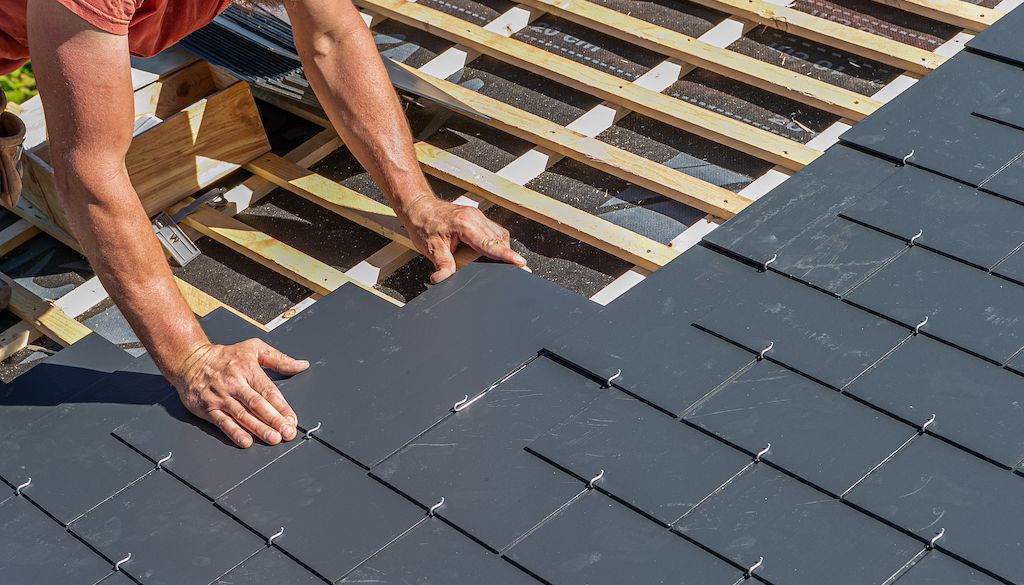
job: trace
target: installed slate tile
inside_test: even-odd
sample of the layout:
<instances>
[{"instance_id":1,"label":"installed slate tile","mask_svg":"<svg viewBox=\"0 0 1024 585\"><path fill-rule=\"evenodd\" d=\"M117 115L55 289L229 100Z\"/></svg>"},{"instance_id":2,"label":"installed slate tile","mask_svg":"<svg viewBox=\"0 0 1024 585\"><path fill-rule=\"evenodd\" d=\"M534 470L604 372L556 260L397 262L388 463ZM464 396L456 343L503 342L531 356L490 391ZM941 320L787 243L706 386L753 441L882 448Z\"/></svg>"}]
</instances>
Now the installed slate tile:
<instances>
[{"instance_id":1,"label":"installed slate tile","mask_svg":"<svg viewBox=\"0 0 1024 585\"><path fill-rule=\"evenodd\" d=\"M257 439L248 449L237 448L218 427L193 415L186 410L175 393L135 418L113 430L113 434L154 462L159 461L169 453L173 456L163 464L165 468L210 498L215 499L296 445L296 441L284 442L271 446ZM301 429L297 437L303 437Z\"/></svg>"},{"instance_id":2,"label":"installed slate tile","mask_svg":"<svg viewBox=\"0 0 1024 585\"><path fill-rule=\"evenodd\" d=\"M994 193L1020 203L1024 203L1024 158L1018 157L1007 164L985 180L980 186L982 190Z\"/></svg>"},{"instance_id":3,"label":"installed slate tile","mask_svg":"<svg viewBox=\"0 0 1024 585\"><path fill-rule=\"evenodd\" d=\"M1021 408L1022 378L976 357L920 334L911 339L847 388L847 392L914 424L921 424L933 414L937 417L927 432L941 436L982 454L1008 467L1013 467L1024 455L1024 413Z\"/></svg>"},{"instance_id":4,"label":"installed slate tile","mask_svg":"<svg viewBox=\"0 0 1024 585\"><path fill-rule=\"evenodd\" d=\"M979 270L920 248L915 248L902 255L848 295L849 301L897 321L912 328L928 317L923 332L998 362L1004 362L1024 345L1024 287L989 275Z\"/></svg>"},{"instance_id":5,"label":"installed slate tile","mask_svg":"<svg viewBox=\"0 0 1024 585\"><path fill-rule=\"evenodd\" d=\"M1019 284L1024 284L1024 254L1021 250L1017 250L992 269L993 273L1011 280Z\"/></svg>"},{"instance_id":6,"label":"installed slate tile","mask_svg":"<svg viewBox=\"0 0 1024 585\"><path fill-rule=\"evenodd\" d=\"M962 184L927 171L907 166L863 196L851 207L843 211L843 215L891 234L907 242L920 231L921 235L915 239L915 244L944 253L987 269L994 265L1024 242L1024 206L973 189Z\"/></svg>"},{"instance_id":7,"label":"installed slate tile","mask_svg":"<svg viewBox=\"0 0 1024 585\"><path fill-rule=\"evenodd\" d=\"M912 153L908 163L941 173L977 186L1024 150L1024 135L1017 129L973 115L973 111L999 93L1024 87L1024 76L1017 67L965 52L961 52L947 61L943 66L843 134L841 140L876 152L897 162Z\"/></svg>"},{"instance_id":8,"label":"installed slate tile","mask_svg":"<svg viewBox=\"0 0 1024 585\"><path fill-rule=\"evenodd\" d=\"M110 566L107 562L69 534L59 525L23 498L13 497L0 504L0 570L5 585L59 584L64 585L92 585L110 573Z\"/></svg>"},{"instance_id":9,"label":"installed slate tile","mask_svg":"<svg viewBox=\"0 0 1024 585\"><path fill-rule=\"evenodd\" d=\"M136 585L136 582L119 571L117 572L112 572L109 576L105 578L96 585Z\"/></svg>"},{"instance_id":10,"label":"installed slate tile","mask_svg":"<svg viewBox=\"0 0 1024 585\"><path fill-rule=\"evenodd\" d=\"M285 532L274 540L274 544L330 581L338 580L358 564L407 530L423 517L425 512L370 477L359 467L318 442L310 440L304 443L219 499L218 505L268 539L284 526Z\"/></svg>"},{"instance_id":11,"label":"installed slate tile","mask_svg":"<svg viewBox=\"0 0 1024 585\"><path fill-rule=\"evenodd\" d=\"M54 412L22 427L13 429L0 440L0 476L16 485L30 477L34 480L24 493L61 522L68 523L152 469L153 465L110 435L112 429L149 408L152 404L172 391L163 377L125 372L117 372L106 377L86 392L72 397L75 401L56 407Z\"/></svg>"},{"instance_id":12,"label":"installed slate tile","mask_svg":"<svg viewBox=\"0 0 1024 585\"><path fill-rule=\"evenodd\" d=\"M897 167L890 162L837 144L806 168L753 203L746 213L739 214L705 237L704 242L762 265L776 255L771 268L834 294L841 294L880 266L903 248L903 244L836 216L877 184L893 174Z\"/></svg>"},{"instance_id":13,"label":"installed slate tile","mask_svg":"<svg viewBox=\"0 0 1024 585\"><path fill-rule=\"evenodd\" d=\"M364 342L369 329L398 311L398 307L352 284L341 286L266 334L266 342L293 358L314 361L331 352L337 353L360 347Z\"/></svg>"},{"instance_id":14,"label":"installed slate tile","mask_svg":"<svg viewBox=\"0 0 1024 585\"><path fill-rule=\"evenodd\" d=\"M726 300L727 293L748 286L758 275L755 269L715 251L698 246L689 250L606 307L601 313L545 345L559 356L606 380L621 370L615 381L617 385L671 412L680 412L751 360L750 354L691 327L693 319Z\"/></svg>"},{"instance_id":15,"label":"installed slate tile","mask_svg":"<svg viewBox=\"0 0 1024 585\"><path fill-rule=\"evenodd\" d=\"M761 273L755 284L746 288L721 310L709 313L697 320L697 324L754 352L759 352L772 345L767 357L837 388L842 388L906 337L908 331L797 282L772 272Z\"/></svg>"},{"instance_id":16,"label":"installed slate tile","mask_svg":"<svg viewBox=\"0 0 1024 585\"><path fill-rule=\"evenodd\" d=\"M1011 581L1017 580L1024 567L1024 535L1017 519L1024 515L1024 481L1019 477L937 439L925 436L914 441L850 492L847 497L849 501L928 541L944 528L945 534L937 543L937 547L957 555Z\"/></svg>"},{"instance_id":17,"label":"installed slate tile","mask_svg":"<svg viewBox=\"0 0 1024 585\"><path fill-rule=\"evenodd\" d=\"M0 386L0 439L6 434L27 425L41 417L56 411L58 406L74 396L87 395L91 387L109 373L131 364L135 358L98 334L93 333L55 354L6 385Z\"/></svg>"},{"instance_id":18,"label":"installed slate tile","mask_svg":"<svg viewBox=\"0 0 1024 585\"><path fill-rule=\"evenodd\" d=\"M1017 88L1013 91L1004 91L992 97L989 101L978 106L974 111L976 115L1012 126L1018 129L1024 129L1024 108L1020 108L1020 101L1024 96L1024 92ZM1018 74L1024 75L1024 72Z\"/></svg>"},{"instance_id":19,"label":"installed slate tile","mask_svg":"<svg viewBox=\"0 0 1024 585\"><path fill-rule=\"evenodd\" d=\"M601 367L598 375L611 377L620 368L622 373L613 381L616 385L677 416L724 381L731 375L752 361L753 357L750 353L701 330L685 324L664 323L633 332L635 335L618 334L606 336L604 347L610 353L605 366L620 366L611 372ZM581 361L596 365L594 354L587 355L596 341L584 334L565 342L561 350L572 357L571 362Z\"/></svg>"},{"instance_id":20,"label":"installed slate tile","mask_svg":"<svg viewBox=\"0 0 1024 585\"><path fill-rule=\"evenodd\" d=\"M1024 12L1018 11L1011 11L1007 15L1002 17L995 23L969 41L966 46L972 52L985 54L997 58L1012 61L1020 65L1024 65L1024 48L1020 43L1020 32L1024 24Z\"/></svg>"},{"instance_id":21,"label":"installed slate tile","mask_svg":"<svg viewBox=\"0 0 1024 585\"><path fill-rule=\"evenodd\" d=\"M750 463L751 457L677 421L619 392L614 392L600 398L583 411L562 423L530 444L527 448L587 482L602 468L605 472L597 487L667 524L675 521Z\"/></svg>"},{"instance_id":22,"label":"installed slate tile","mask_svg":"<svg viewBox=\"0 0 1024 585\"><path fill-rule=\"evenodd\" d=\"M376 463L443 418L455 402L479 392L531 358L542 348L543 340L590 315L592 303L568 291L514 267L475 263L423 294L377 326L359 348L333 351L310 369L292 378L285 386L285 396L295 410L308 419L324 423L318 437L366 466Z\"/></svg>"},{"instance_id":23,"label":"installed slate tile","mask_svg":"<svg viewBox=\"0 0 1024 585\"><path fill-rule=\"evenodd\" d=\"M731 585L742 577L741 572L691 543L613 500L596 492L591 492L574 502L513 548L506 556L547 582L562 585L620 585L626 583L669 583L685 585Z\"/></svg>"},{"instance_id":24,"label":"installed slate tile","mask_svg":"<svg viewBox=\"0 0 1024 585\"><path fill-rule=\"evenodd\" d=\"M582 483L523 450L524 446L559 422L581 410L599 395L617 390L604 390L588 379L546 358L539 358L528 366L373 469L373 474L428 508L445 497L445 506L436 512L495 550L500 550L582 490Z\"/></svg>"},{"instance_id":25,"label":"installed slate tile","mask_svg":"<svg viewBox=\"0 0 1024 585\"><path fill-rule=\"evenodd\" d=\"M678 522L675 529L743 567L753 566L763 556L764 562L756 571L758 576L769 583L852 585L884 582L923 548L921 543L765 465L759 465L743 474L723 490Z\"/></svg>"},{"instance_id":26,"label":"installed slate tile","mask_svg":"<svg viewBox=\"0 0 1024 585\"><path fill-rule=\"evenodd\" d=\"M323 585L324 581L313 573L275 548L271 547L258 553L209 585Z\"/></svg>"},{"instance_id":27,"label":"installed slate tile","mask_svg":"<svg viewBox=\"0 0 1024 585\"><path fill-rule=\"evenodd\" d=\"M895 581L895 585L996 585L1000 582L938 551L932 551L915 564L904 574Z\"/></svg>"},{"instance_id":28,"label":"installed slate tile","mask_svg":"<svg viewBox=\"0 0 1024 585\"><path fill-rule=\"evenodd\" d=\"M687 420L754 454L771 444L771 448L762 458L838 496L864 476L915 434L916 430L837 392L771 363L761 362L721 389L687 416Z\"/></svg>"},{"instance_id":29,"label":"installed slate tile","mask_svg":"<svg viewBox=\"0 0 1024 585\"><path fill-rule=\"evenodd\" d=\"M74 523L70 529L113 562L122 559L130 552L133 558L121 566L121 570L148 585L209 583L241 562L264 546L264 542L230 517L215 508L213 504L168 474L157 470Z\"/></svg>"},{"instance_id":30,"label":"installed slate tile","mask_svg":"<svg viewBox=\"0 0 1024 585\"><path fill-rule=\"evenodd\" d=\"M218 308L199 320L202 327L213 343L228 345L238 343L253 338L261 337L266 332L228 310L224 308Z\"/></svg>"},{"instance_id":31,"label":"installed slate tile","mask_svg":"<svg viewBox=\"0 0 1024 585\"><path fill-rule=\"evenodd\" d=\"M488 585L538 585L536 580L436 518L432 518L424 522L366 562L338 583L350 585L372 583L382 585L438 585L462 583Z\"/></svg>"}]
</instances>

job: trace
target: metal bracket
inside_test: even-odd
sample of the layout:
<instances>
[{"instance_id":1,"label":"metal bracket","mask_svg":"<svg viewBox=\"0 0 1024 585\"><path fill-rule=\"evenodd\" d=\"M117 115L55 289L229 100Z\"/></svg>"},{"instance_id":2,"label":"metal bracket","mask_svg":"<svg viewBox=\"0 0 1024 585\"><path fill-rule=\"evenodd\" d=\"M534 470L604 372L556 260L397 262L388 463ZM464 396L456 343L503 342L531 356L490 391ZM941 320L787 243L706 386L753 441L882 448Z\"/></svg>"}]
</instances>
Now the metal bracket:
<instances>
[{"instance_id":1,"label":"metal bracket","mask_svg":"<svg viewBox=\"0 0 1024 585\"><path fill-rule=\"evenodd\" d=\"M211 190L197 198L172 216L164 212L157 215L152 222L156 236L175 264L182 268L201 255L199 248L184 232L178 224L190 214L209 202L223 195L227 191L221 188Z\"/></svg>"}]
</instances>

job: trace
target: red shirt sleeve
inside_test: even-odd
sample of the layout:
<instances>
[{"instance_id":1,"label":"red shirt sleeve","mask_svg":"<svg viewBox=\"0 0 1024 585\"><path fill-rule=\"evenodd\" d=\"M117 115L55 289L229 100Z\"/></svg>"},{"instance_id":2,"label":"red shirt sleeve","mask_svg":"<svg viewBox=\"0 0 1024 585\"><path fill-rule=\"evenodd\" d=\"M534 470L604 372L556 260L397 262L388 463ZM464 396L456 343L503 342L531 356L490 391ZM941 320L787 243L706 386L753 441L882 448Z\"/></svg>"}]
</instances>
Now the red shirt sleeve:
<instances>
[{"instance_id":1,"label":"red shirt sleeve","mask_svg":"<svg viewBox=\"0 0 1024 585\"><path fill-rule=\"evenodd\" d=\"M129 25L137 8L136 0L58 0L61 4L93 26L106 32L117 35L128 35Z\"/></svg>"}]
</instances>

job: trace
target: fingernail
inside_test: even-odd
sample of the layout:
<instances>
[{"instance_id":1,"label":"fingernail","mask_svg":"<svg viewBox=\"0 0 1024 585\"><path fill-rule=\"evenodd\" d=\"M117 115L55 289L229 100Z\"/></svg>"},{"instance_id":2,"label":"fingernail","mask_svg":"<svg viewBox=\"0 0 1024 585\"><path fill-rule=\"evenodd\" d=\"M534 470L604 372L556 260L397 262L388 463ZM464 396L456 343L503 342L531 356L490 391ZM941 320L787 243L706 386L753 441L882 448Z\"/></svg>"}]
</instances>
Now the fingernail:
<instances>
[{"instance_id":1,"label":"fingernail","mask_svg":"<svg viewBox=\"0 0 1024 585\"><path fill-rule=\"evenodd\" d=\"M252 443L252 439L249 437L244 437L241 441L241 446L244 448L248 448L250 447Z\"/></svg>"},{"instance_id":2,"label":"fingernail","mask_svg":"<svg viewBox=\"0 0 1024 585\"><path fill-rule=\"evenodd\" d=\"M524 265L528 264L527 263L527 261L521 256L522 255L516 254L514 258L516 263Z\"/></svg>"},{"instance_id":3,"label":"fingernail","mask_svg":"<svg viewBox=\"0 0 1024 585\"><path fill-rule=\"evenodd\" d=\"M298 360L298 364L300 368L305 369L309 367L311 363L307 360Z\"/></svg>"},{"instance_id":4,"label":"fingernail","mask_svg":"<svg viewBox=\"0 0 1024 585\"><path fill-rule=\"evenodd\" d=\"M296 435L296 430L294 426L290 425L286 425L283 430L282 434L284 439L288 441L292 440Z\"/></svg>"},{"instance_id":5,"label":"fingernail","mask_svg":"<svg viewBox=\"0 0 1024 585\"><path fill-rule=\"evenodd\" d=\"M281 438L280 434L275 431L268 431L265 435L265 441L269 444L274 445L280 442Z\"/></svg>"}]
</instances>

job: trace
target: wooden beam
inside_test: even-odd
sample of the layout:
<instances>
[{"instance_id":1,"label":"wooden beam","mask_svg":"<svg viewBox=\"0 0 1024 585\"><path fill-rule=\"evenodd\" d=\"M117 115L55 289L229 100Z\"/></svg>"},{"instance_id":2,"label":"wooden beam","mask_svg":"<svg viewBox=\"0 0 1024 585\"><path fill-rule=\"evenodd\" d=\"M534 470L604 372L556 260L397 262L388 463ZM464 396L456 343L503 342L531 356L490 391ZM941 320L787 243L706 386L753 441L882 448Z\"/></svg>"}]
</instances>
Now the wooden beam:
<instances>
[{"instance_id":1,"label":"wooden beam","mask_svg":"<svg viewBox=\"0 0 1024 585\"><path fill-rule=\"evenodd\" d=\"M183 224L272 270L320 294L327 294L347 282L356 282L340 271L236 219L227 216L207 207L201 207L182 220ZM372 288L355 283L372 294L393 301L390 297ZM190 203L190 199L168 210L172 214Z\"/></svg>"},{"instance_id":2,"label":"wooden beam","mask_svg":"<svg viewBox=\"0 0 1024 585\"><path fill-rule=\"evenodd\" d=\"M804 145L707 109L639 86L622 79L520 41L502 36L460 19L407 0L357 0L357 4L382 13L395 20L440 36L529 71L542 74L550 79L735 149L797 171L822 153Z\"/></svg>"},{"instance_id":3,"label":"wooden beam","mask_svg":"<svg viewBox=\"0 0 1024 585\"><path fill-rule=\"evenodd\" d=\"M854 120L860 120L877 109L881 104L865 96L748 56L734 51L720 48L695 38L642 20L586 0L520 0L526 4L549 12L557 16L642 47L805 104Z\"/></svg>"},{"instance_id":4,"label":"wooden beam","mask_svg":"<svg viewBox=\"0 0 1024 585\"><path fill-rule=\"evenodd\" d=\"M17 221L0 231L0 257L11 252L19 246L39 234L40 230L24 219L19 218Z\"/></svg>"},{"instance_id":5,"label":"wooden beam","mask_svg":"<svg viewBox=\"0 0 1024 585\"><path fill-rule=\"evenodd\" d=\"M270 181L276 185L330 210L364 227L400 243L411 249L415 249L393 210L389 207L327 178L299 166L273 154L267 154L251 162L245 166L247 170Z\"/></svg>"},{"instance_id":6,"label":"wooden beam","mask_svg":"<svg viewBox=\"0 0 1024 585\"><path fill-rule=\"evenodd\" d=\"M635 264L654 270L674 259L679 254L667 246L586 212L514 183L481 167L425 142L415 144L418 159L427 173L494 202L518 214L578 239L604 251Z\"/></svg>"},{"instance_id":7,"label":"wooden beam","mask_svg":"<svg viewBox=\"0 0 1024 585\"><path fill-rule=\"evenodd\" d=\"M1004 15L1004 11L988 8L960 0L874 0L880 3L951 25L976 33L984 30Z\"/></svg>"},{"instance_id":8,"label":"wooden beam","mask_svg":"<svg viewBox=\"0 0 1024 585\"><path fill-rule=\"evenodd\" d=\"M929 73L945 61L944 57L906 44L844 25L790 8L769 3L763 0L693 0L698 4L748 20L768 27L777 29L915 73L922 75Z\"/></svg>"},{"instance_id":9,"label":"wooden beam","mask_svg":"<svg viewBox=\"0 0 1024 585\"><path fill-rule=\"evenodd\" d=\"M11 298L8 310L15 315L63 346L68 346L83 338L92 332L89 328L70 317L50 301L43 299L22 286L4 273L0 273L0 279L7 283L11 288Z\"/></svg>"},{"instance_id":10,"label":"wooden beam","mask_svg":"<svg viewBox=\"0 0 1024 585\"><path fill-rule=\"evenodd\" d=\"M568 129L553 122L447 81L436 79L410 68L406 68L412 74L436 86L490 119L484 122L498 129L583 163L607 173L719 217L728 219L747 206L751 201L730 191L596 139Z\"/></svg>"}]
</instances>

